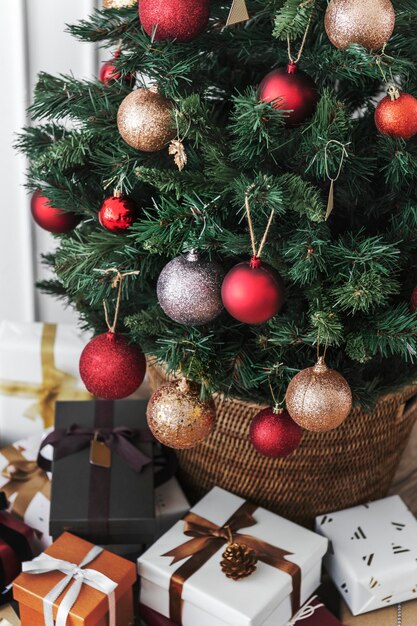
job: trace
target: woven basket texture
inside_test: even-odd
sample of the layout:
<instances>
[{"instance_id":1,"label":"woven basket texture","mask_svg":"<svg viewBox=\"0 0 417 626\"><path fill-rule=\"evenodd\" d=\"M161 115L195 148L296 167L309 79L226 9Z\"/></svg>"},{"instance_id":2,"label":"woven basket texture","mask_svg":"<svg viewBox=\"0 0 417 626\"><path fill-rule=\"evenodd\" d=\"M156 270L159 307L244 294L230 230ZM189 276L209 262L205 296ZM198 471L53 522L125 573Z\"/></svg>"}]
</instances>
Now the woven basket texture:
<instances>
[{"instance_id":1,"label":"woven basket texture","mask_svg":"<svg viewBox=\"0 0 417 626\"><path fill-rule=\"evenodd\" d=\"M387 494L417 416L417 386L381 397L372 412L367 413L359 407L354 408L346 421L338 429L320 434L305 431L300 447L285 459L268 459L257 452L249 442L248 436L250 421L263 406L219 395L214 396L217 415L216 429L204 443L192 449L179 451L180 480L191 502L195 502L216 485L305 526L312 526L317 515L338 510L383 497ZM149 369L149 381L152 392L167 380L162 371L151 365Z\"/></svg>"}]
</instances>

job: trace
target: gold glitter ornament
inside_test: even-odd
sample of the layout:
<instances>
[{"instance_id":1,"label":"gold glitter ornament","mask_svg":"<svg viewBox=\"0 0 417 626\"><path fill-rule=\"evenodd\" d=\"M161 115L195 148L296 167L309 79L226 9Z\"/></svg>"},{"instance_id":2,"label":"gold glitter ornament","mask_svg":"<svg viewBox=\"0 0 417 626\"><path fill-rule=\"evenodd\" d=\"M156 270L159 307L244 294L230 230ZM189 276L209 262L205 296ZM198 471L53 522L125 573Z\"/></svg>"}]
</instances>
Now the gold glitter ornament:
<instances>
[{"instance_id":1,"label":"gold glitter ornament","mask_svg":"<svg viewBox=\"0 0 417 626\"><path fill-rule=\"evenodd\" d=\"M215 422L215 410L213 400L203 402L200 398L200 389L198 384L183 379L162 385L152 396L147 406L147 418L149 427L155 438L166 446L177 449L184 449L193 447L200 443L210 434Z\"/></svg>"},{"instance_id":2,"label":"gold glitter ornament","mask_svg":"<svg viewBox=\"0 0 417 626\"><path fill-rule=\"evenodd\" d=\"M338 372L327 367L324 357L320 357L316 365L301 371L291 380L286 393L286 406L291 417L298 425L307 430L315 432L323 432L335 429L348 417L352 407L352 393L349 385L343 376Z\"/></svg>"},{"instance_id":3,"label":"gold glitter ornament","mask_svg":"<svg viewBox=\"0 0 417 626\"><path fill-rule=\"evenodd\" d=\"M354 43L359 44L370 50L380 50L390 38L393 32L395 24L395 13L391 0L331 0L327 8L325 16L325 28L328 36L333 45L343 49Z\"/></svg>"},{"instance_id":4,"label":"gold glitter ornament","mask_svg":"<svg viewBox=\"0 0 417 626\"><path fill-rule=\"evenodd\" d=\"M103 0L103 8L108 9L112 9L129 8L134 6L137 5L137 0Z\"/></svg>"},{"instance_id":5,"label":"gold glitter ornament","mask_svg":"<svg viewBox=\"0 0 417 626\"><path fill-rule=\"evenodd\" d=\"M117 119L118 130L126 143L135 149L147 152L156 152L168 145L170 141L176 137L176 131L172 115L173 103L161 94L152 89L140 88L130 93L122 102L118 110Z\"/></svg>"}]
</instances>

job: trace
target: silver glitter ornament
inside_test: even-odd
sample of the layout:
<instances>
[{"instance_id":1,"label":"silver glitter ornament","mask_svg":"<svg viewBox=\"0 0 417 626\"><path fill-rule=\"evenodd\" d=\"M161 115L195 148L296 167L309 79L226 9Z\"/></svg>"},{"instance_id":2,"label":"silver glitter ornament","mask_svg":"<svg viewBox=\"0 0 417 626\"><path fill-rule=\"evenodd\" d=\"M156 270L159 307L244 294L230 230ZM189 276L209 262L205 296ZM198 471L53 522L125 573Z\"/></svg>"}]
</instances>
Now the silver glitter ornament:
<instances>
[{"instance_id":1,"label":"silver glitter ornament","mask_svg":"<svg viewBox=\"0 0 417 626\"><path fill-rule=\"evenodd\" d=\"M206 324L216 318L223 309L221 294L221 287L224 276L224 272L220 265L215 262L201 259L197 252L191 251L170 261L164 268L159 277L157 285L157 293L159 304L168 317L181 324L195 326Z\"/></svg>"}]
</instances>

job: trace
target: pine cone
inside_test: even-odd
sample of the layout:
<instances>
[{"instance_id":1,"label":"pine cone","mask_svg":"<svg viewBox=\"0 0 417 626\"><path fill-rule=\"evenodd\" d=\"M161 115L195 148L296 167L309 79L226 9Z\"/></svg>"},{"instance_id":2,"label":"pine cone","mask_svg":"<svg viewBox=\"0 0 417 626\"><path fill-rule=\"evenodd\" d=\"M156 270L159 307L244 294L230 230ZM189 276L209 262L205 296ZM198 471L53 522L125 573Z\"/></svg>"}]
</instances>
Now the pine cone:
<instances>
[{"instance_id":1,"label":"pine cone","mask_svg":"<svg viewBox=\"0 0 417 626\"><path fill-rule=\"evenodd\" d=\"M233 543L227 547L222 556L221 567L224 574L228 577L236 581L248 577L256 570L257 558L255 551L243 544Z\"/></svg>"}]
</instances>

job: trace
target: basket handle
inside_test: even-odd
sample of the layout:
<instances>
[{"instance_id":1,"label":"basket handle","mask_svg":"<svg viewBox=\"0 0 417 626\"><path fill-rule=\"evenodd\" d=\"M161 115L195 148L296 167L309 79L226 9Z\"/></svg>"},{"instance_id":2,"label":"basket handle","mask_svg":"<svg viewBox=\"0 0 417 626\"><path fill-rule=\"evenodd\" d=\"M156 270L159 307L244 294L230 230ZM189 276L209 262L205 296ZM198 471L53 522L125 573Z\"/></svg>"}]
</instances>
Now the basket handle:
<instances>
[{"instance_id":1,"label":"basket handle","mask_svg":"<svg viewBox=\"0 0 417 626\"><path fill-rule=\"evenodd\" d=\"M404 421L408 419L413 413L417 413L417 391L413 396L406 401L400 408L398 412L396 422L399 423Z\"/></svg>"}]
</instances>

